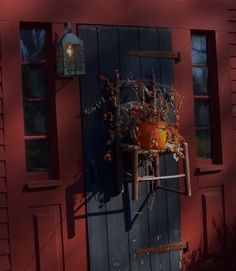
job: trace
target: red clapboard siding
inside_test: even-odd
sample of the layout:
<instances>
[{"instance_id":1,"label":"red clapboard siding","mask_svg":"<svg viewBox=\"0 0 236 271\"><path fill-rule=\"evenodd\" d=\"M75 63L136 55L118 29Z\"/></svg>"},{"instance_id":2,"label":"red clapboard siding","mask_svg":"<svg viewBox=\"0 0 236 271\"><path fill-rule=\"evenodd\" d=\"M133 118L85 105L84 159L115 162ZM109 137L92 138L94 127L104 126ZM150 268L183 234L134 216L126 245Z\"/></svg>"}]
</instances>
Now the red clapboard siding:
<instances>
[{"instance_id":1,"label":"red clapboard siding","mask_svg":"<svg viewBox=\"0 0 236 271\"><path fill-rule=\"evenodd\" d=\"M232 104L236 105L236 93L232 93Z\"/></svg>"},{"instance_id":2,"label":"red clapboard siding","mask_svg":"<svg viewBox=\"0 0 236 271\"><path fill-rule=\"evenodd\" d=\"M233 140L236 141L236 130L233 130Z\"/></svg>"},{"instance_id":3,"label":"red clapboard siding","mask_svg":"<svg viewBox=\"0 0 236 271\"><path fill-rule=\"evenodd\" d=\"M9 241L6 239L2 239L4 240L0 240L0 255L5 255L9 254Z\"/></svg>"},{"instance_id":4,"label":"red clapboard siding","mask_svg":"<svg viewBox=\"0 0 236 271\"><path fill-rule=\"evenodd\" d=\"M6 223L2 224L0 224L0 239L4 239L9 237L8 228L8 224Z\"/></svg>"},{"instance_id":5,"label":"red clapboard siding","mask_svg":"<svg viewBox=\"0 0 236 271\"><path fill-rule=\"evenodd\" d=\"M236 69L230 69L230 76L231 80L236 80Z\"/></svg>"},{"instance_id":6,"label":"red clapboard siding","mask_svg":"<svg viewBox=\"0 0 236 271\"><path fill-rule=\"evenodd\" d=\"M10 264L9 257L6 255L2 256L0 256L0 271L5 271L10 270Z\"/></svg>"},{"instance_id":7,"label":"red clapboard siding","mask_svg":"<svg viewBox=\"0 0 236 271\"><path fill-rule=\"evenodd\" d=\"M0 193L0 207L6 207L7 205L7 198L6 193Z\"/></svg>"},{"instance_id":8,"label":"red clapboard siding","mask_svg":"<svg viewBox=\"0 0 236 271\"><path fill-rule=\"evenodd\" d=\"M234 116L233 121L233 129L236 129L236 118Z\"/></svg>"},{"instance_id":9,"label":"red clapboard siding","mask_svg":"<svg viewBox=\"0 0 236 271\"><path fill-rule=\"evenodd\" d=\"M7 223L8 221L8 216L7 209L5 208L0 208L0 223Z\"/></svg>"},{"instance_id":10,"label":"red clapboard siding","mask_svg":"<svg viewBox=\"0 0 236 271\"><path fill-rule=\"evenodd\" d=\"M0 161L0 177L5 177L6 175L6 169L5 162L4 161Z\"/></svg>"},{"instance_id":11,"label":"red clapboard siding","mask_svg":"<svg viewBox=\"0 0 236 271\"><path fill-rule=\"evenodd\" d=\"M5 178L0 178L0 193L5 193L7 190L6 186L6 182Z\"/></svg>"},{"instance_id":12,"label":"red clapboard siding","mask_svg":"<svg viewBox=\"0 0 236 271\"><path fill-rule=\"evenodd\" d=\"M229 47L229 55L232 56L236 56L236 45L232 44L234 45L230 44Z\"/></svg>"},{"instance_id":13,"label":"red clapboard siding","mask_svg":"<svg viewBox=\"0 0 236 271\"><path fill-rule=\"evenodd\" d=\"M229 44L236 44L236 33L235 33L231 32L233 33L229 33Z\"/></svg>"},{"instance_id":14,"label":"red clapboard siding","mask_svg":"<svg viewBox=\"0 0 236 271\"><path fill-rule=\"evenodd\" d=\"M230 68L236 68L236 57L230 57Z\"/></svg>"},{"instance_id":15,"label":"red clapboard siding","mask_svg":"<svg viewBox=\"0 0 236 271\"><path fill-rule=\"evenodd\" d=\"M236 22L236 10L230 9L228 13L228 21L231 22Z\"/></svg>"},{"instance_id":16,"label":"red clapboard siding","mask_svg":"<svg viewBox=\"0 0 236 271\"><path fill-rule=\"evenodd\" d=\"M233 105L233 117L236 117L236 105Z\"/></svg>"},{"instance_id":17,"label":"red clapboard siding","mask_svg":"<svg viewBox=\"0 0 236 271\"><path fill-rule=\"evenodd\" d=\"M236 92L236 81L231 81L231 90L232 92Z\"/></svg>"}]
</instances>

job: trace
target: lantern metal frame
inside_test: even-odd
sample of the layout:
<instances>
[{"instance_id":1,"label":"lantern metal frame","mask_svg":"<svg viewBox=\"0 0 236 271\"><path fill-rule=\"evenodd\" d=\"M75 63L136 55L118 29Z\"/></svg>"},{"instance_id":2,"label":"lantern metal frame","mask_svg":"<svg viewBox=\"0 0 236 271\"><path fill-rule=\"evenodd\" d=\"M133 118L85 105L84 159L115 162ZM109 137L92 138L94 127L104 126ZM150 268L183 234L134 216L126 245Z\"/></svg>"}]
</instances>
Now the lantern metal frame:
<instances>
[{"instance_id":1,"label":"lantern metal frame","mask_svg":"<svg viewBox=\"0 0 236 271\"><path fill-rule=\"evenodd\" d=\"M84 44L82 40L74 34L72 32L72 27L71 23L67 22L63 24L65 28L65 33L62 38L60 38L58 42L56 44L56 68L57 76L62 77L73 77L73 76L85 74L85 67L84 48Z\"/></svg>"}]
</instances>

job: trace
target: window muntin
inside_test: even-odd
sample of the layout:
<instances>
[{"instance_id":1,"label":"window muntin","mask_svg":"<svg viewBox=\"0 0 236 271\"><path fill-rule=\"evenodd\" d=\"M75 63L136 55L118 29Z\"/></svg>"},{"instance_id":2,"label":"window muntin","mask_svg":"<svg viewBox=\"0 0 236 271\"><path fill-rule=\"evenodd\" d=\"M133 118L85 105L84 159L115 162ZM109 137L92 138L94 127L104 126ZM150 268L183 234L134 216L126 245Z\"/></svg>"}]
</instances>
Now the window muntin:
<instances>
[{"instance_id":1,"label":"window muntin","mask_svg":"<svg viewBox=\"0 0 236 271\"><path fill-rule=\"evenodd\" d=\"M23 100L25 147L26 168L28 172L48 172L49 177L55 178L57 174L57 169L55 169L57 162L57 151L55 147L56 136L55 125L55 112L55 99L51 82L49 77L50 71L50 58L49 54L50 42L50 32L47 26L41 25L22 24L20 30L20 45L22 69L22 92Z\"/></svg>"}]
</instances>

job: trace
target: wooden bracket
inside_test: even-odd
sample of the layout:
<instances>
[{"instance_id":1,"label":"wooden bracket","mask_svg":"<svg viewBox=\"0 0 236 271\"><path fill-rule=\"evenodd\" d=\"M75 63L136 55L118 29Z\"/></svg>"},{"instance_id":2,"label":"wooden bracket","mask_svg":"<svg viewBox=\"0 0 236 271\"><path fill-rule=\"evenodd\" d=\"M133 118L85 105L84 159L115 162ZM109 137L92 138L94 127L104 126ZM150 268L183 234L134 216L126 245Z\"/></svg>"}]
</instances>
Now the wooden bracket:
<instances>
[{"instance_id":1,"label":"wooden bracket","mask_svg":"<svg viewBox=\"0 0 236 271\"><path fill-rule=\"evenodd\" d=\"M131 51L127 53L131 56L136 56L150 58L157 58L170 59L175 60L175 63L177 63L181 61L181 57L180 52L164 51Z\"/></svg>"},{"instance_id":2,"label":"wooden bracket","mask_svg":"<svg viewBox=\"0 0 236 271\"><path fill-rule=\"evenodd\" d=\"M151 254L157 254L169 252L178 251L182 250L184 254L185 253L189 251L189 242L185 242L187 243L174 243L162 245L155 247L148 248L137 250L136 251L137 256L143 256Z\"/></svg>"}]
</instances>

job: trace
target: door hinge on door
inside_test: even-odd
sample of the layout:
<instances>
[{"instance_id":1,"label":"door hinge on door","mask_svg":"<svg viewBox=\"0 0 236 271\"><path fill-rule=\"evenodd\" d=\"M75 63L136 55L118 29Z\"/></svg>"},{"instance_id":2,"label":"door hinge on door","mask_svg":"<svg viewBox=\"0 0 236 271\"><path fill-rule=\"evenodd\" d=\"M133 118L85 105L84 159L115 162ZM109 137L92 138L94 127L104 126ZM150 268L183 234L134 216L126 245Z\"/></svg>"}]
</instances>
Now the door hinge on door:
<instances>
[{"instance_id":1,"label":"door hinge on door","mask_svg":"<svg viewBox=\"0 0 236 271\"><path fill-rule=\"evenodd\" d=\"M147 248L138 250L136 250L136 255L139 256L143 256L151 254L157 254L162 253L175 251L179 251L182 250L184 254L185 253L188 251L189 251L189 242L185 242L187 243L179 242L181 243L174 243L162 245L154 247Z\"/></svg>"},{"instance_id":2,"label":"door hinge on door","mask_svg":"<svg viewBox=\"0 0 236 271\"><path fill-rule=\"evenodd\" d=\"M131 51L127 53L129 54L127 55L134 56L144 57L151 58L156 58L171 59L175 60L175 63L177 63L181 61L181 57L180 52L164 51Z\"/></svg>"}]
</instances>

